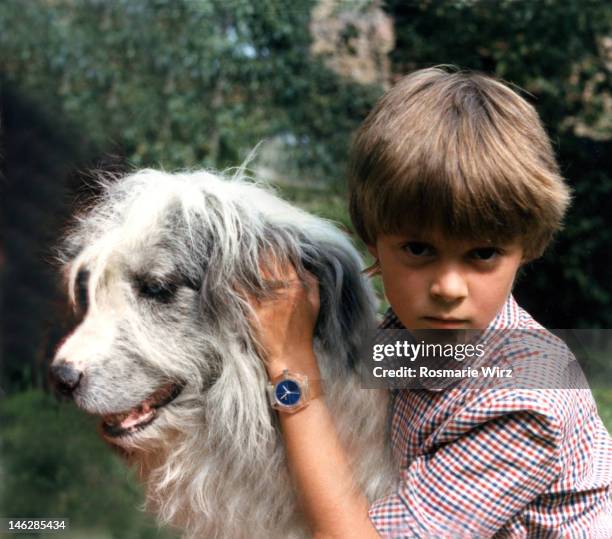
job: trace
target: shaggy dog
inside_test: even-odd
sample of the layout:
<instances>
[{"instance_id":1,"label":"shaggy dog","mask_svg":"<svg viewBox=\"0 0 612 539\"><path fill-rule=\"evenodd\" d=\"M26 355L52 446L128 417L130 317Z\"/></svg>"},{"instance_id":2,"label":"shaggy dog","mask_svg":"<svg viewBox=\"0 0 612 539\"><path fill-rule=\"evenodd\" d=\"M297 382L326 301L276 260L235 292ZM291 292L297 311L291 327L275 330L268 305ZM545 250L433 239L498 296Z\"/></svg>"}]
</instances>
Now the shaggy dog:
<instances>
[{"instance_id":1,"label":"shaggy dog","mask_svg":"<svg viewBox=\"0 0 612 539\"><path fill-rule=\"evenodd\" d=\"M101 416L101 433L136 465L146 487L147 505L163 523L181 527L189 538L301 538L309 535L286 464L283 442L275 412L270 407L266 393L267 377L249 321L252 312L242 290L257 297L271 293L269 285L262 277L261 261L271 258L293 263L302 278L307 270L319 279L321 308L315 332L315 348L324 382L326 400L351 461L356 480L371 501L389 493L395 474L387 441L387 392L360 389L361 350L368 331L375 323L374 296L360 273L361 261L350 241L331 224L289 205L264 188L243 179L243 168L231 178L207 172L172 174L147 169L114 181L104 181L101 198L77 222L62 251L71 302L84 304L85 317L58 349L50 370L60 389L87 412Z\"/></svg>"}]
</instances>

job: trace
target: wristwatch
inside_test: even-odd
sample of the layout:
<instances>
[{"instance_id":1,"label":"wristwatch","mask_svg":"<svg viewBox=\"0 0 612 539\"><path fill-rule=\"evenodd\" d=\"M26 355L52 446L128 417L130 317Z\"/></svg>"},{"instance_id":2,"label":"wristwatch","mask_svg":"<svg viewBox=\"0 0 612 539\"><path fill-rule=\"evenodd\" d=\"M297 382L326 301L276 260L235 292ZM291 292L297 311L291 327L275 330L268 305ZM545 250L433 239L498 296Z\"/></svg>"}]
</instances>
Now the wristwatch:
<instances>
[{"instance_id":1,"label":"wristwatch","mask_svg":"<svg viewBox=\"0 0 612 539\"><path fill-rule=\"evenodd\" d=\"M287 413L294 413L307 406L311 400L323 395L323 389L321 380L309 380L308 376L302 374L290 372L286 368L282 373L274 378L267 386L268 397L272 408Z\"/></svg>"}]
</instances>

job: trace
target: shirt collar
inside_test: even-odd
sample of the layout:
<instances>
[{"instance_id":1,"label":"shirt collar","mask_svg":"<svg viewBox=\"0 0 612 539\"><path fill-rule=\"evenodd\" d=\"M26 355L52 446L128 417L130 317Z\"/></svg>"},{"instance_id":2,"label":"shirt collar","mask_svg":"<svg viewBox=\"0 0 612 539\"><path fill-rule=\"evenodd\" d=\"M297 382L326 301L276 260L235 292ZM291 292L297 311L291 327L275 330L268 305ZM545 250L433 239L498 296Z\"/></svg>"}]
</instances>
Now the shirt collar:
<instances>
[{"instance_id":1,"label":"shirt collar","mask_svg":"<svg viewBox=\"0 0 612 539\"><path fill-rule=\"evenodd\" d=\"M504 329L515 329L519 328L520 322L520 308L514 297L510 294L493 320L489 324L487 328L487 332L491 330Z\"/></svg>"}]
</instances>

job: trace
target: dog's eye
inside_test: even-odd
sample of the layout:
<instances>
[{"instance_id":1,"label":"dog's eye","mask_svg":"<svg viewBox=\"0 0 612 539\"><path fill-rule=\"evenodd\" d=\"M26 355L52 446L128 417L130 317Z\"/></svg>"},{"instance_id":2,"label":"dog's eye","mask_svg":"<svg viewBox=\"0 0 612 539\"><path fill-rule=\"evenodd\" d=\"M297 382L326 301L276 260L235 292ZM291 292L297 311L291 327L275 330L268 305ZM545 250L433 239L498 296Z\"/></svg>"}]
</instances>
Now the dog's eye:
<instances>
[{"instance_id":1,"label":"dog's eye","mask_svg":"<svg viewBox=\"0 0 612 539\"><path fill-rule=\"evenodd\" d=\"M84 314L88 310L88 285L90 274L88 270L82 270L78 273L76 281L77 289L77 297L76 297L79 307Z\"/></svg>"},{"instance_id":2,"label":"dog's eye","mask_svg":"<svg viewBox=\"0 0 612 539\"><path fill-rule=\"evenodd\" d=\"M176 288L173 284L163 283L156 281L141 281L139 284L139 292L141 296L156 300L162 302L167 302L171 300Z\"/></svg>"}]
</instances>

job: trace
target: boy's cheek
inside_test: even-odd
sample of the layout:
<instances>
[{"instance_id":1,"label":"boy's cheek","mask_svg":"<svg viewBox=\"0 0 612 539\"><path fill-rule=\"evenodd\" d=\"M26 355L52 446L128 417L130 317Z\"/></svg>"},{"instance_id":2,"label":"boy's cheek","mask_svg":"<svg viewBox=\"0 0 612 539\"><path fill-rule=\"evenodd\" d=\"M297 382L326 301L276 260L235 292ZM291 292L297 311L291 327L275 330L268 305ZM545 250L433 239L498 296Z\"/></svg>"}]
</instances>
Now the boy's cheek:
<instances>
[{"instance_id":1,"label":"boy's cheek","mask_svg":"<svg viewBox=\"0 0 612 539\"><path fill-rule=\"evenodd\" d=\"M475 315L474 323L475 327L482 329L486 328L499 312L502 308L508 297L511 293L516 271L510 271L491 280L483 279L477 282L476 286L472 288L470 295L471 307Z\"/></svg>"},{"instance_id":2,"label":"boy's cheek","mask_svg":"<svg viewBox=\"0 0 612 539\"><path fill-rule=\"evenodd\" d=\"M422 308L424 289L425 284L414 278L414 275L406 275L400 272L386 271L383 267L382 274L382 278L385 295L386 298L403 325L414 328L418 318L418 313Z\"/></svg>"}]
</instances>

